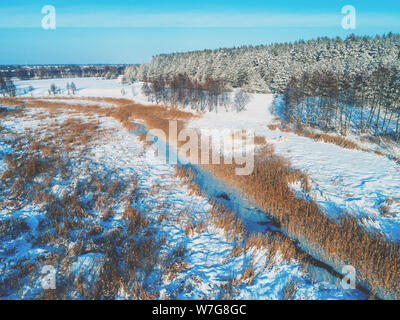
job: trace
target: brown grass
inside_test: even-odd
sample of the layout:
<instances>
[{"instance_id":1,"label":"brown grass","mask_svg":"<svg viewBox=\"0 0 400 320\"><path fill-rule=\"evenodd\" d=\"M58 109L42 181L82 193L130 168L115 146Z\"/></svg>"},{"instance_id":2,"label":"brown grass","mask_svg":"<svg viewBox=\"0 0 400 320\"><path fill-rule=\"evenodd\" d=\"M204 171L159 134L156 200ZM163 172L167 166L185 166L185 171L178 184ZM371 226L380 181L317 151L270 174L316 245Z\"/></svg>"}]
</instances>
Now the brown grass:
<instances>
[{"instance_id":1,"label":"brown grass","mask_svg":"<svg viewBox=\"0 0 400 320\"><path fill-rule=\"evenodd\" d=\"M0 105L7 106L14 106L19 107L24 106L24 101L22 99L16 98L0 98ZM0 110L0 114L2 113ZM4 110L3 107L2 109Z\"/></svg>"},{"instance_id":2,"label":"brown grass","mask_svg":"<svg viewBox=\"0 0 400 320\"><path fill-rule=\"evenodd\" d=\"M273 131L278 130L278 129L282 131L283 127L282 129L281 125L277 124L271 124L267 126L269 127L268 128Z\"/></svg>"},{"instance_id":3,"label":"brown grass","mask_svg":"<svg viewBox=\"0 0 400 320\"><path fill-rule=\"evenodd\" d=\"M130 130L136 126L134 122L137 118L144 121L148 129L158 129L163 131L168 139L169 135L169 120L176 120L178 132L184 128L184 121L194 117L193 114L176 109L159 106L144 106L130 103L131 104L121 107L115 111L113 111L110 115L120 122L125 127Z\"/></svg>"},{"instance_id":4,"label":"brown grass","mask_svg":"<svg viewBox=\"0 0 400 320\"><path fill-rule=\"evenodd\" d=\"M236 257L243 253L243 249L239 246L235 245L233 249L232 250L231 256L232 255L234 257Z\"/></svg>"},{"instance_id":5,"label":"brown grass","mask_svg":"<svg viewBox=\"0 0 400 320\"><path fill-rule=\"evenodd\" d=\"M137 210L136 210L130 206L126 208L124 215L125 218L129 220L129 224L128 229L130 233L135 234L146 228L147 228L150 223L150 221L146 218Z\"/></svg>"},{"instance_id":6,"label":"brown grass","mask_svg":"<svg viewBox=\"0 0 400 320\"><path fill-rule=\"evenodd\" d=\"M244 282L250 285L251 285L254 280L255 274L254 268L249 264L247 264L246 268L243 274L240 279L240 281Z\"/></svg>"},{"instance_id":7,"label":"brown grass","mask_svg":"<svg viewBox=\"0 0 400 320\"><path fill-rule=\"evenodd\" d=\"M379 206L379 211L383 216L388 217L392 217L396 216L396 213L391 211L389 207L395 203L400 203L400 200L395 200L397 199L393 198L391 199L390 199L381 204L380 208Z\"/></svg>"},{"instance_id":8,"label":"brown grass","mask_svg":"<svg viewBox=\"0 0 400 320\"><path fill-rule=\"evenodd\" d=\"M295 296L297 289L297 284L295 281L291 280L285 284L285 286L283 292L283 300L293 300Z\"/></svg>"},{"instance_id":9,"label":"brown grass","mask_svg":"<svg viewBox=\"0 0 400 320\"><path fill-rule=\"evenodd\" d=\"M365 152L369 152L369 150L363 149L357 145L357 143L351 141L341 136L335 136L325 133L314 133L307 130L302 129L298 128L298 129L293 131L288 127L281 124L272 124L267 127L271 130L276 130L278 129L284 132L292 132L300 136L307 137L316 141L321 141L327 143L335 144L343 148L353 150L361 150Z\"/></svg>"},{"instance_id":10,"label":"brown grass","mask_svg":"<svg viewBox=\"0 0 400 320\"><path fill-rule=\"evenodd\" d=\"M343 137L329 135L324 133L322 134L311 134L307 136L317 141L323 141L323 142L335 144L343 148L354 150L361 150L361 148L355 143Z\"/></svg>"},{"instance_id":11,"label":"brown grass","mask_svg":"<svg viewBox=\"0 0 400 320\"><path fill-rule=\"evenodd\" d=\"M261 136L255 136L254 139L254 143L257 145L265 145L267 142L265 137Z\"/></svg>"}]
</instances>

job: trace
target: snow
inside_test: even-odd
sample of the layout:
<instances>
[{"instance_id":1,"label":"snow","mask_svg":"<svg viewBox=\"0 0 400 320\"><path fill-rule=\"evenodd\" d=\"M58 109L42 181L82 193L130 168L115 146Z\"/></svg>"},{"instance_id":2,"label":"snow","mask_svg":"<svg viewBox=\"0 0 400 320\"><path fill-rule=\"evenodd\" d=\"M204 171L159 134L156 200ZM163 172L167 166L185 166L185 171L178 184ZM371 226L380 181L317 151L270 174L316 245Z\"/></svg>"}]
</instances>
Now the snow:
<instances>
[{"instance_id":1,"label":"snow","mask_svg":"<svg viewBox=\"0 0 400 320\"><path fill-rule=\"evenodd\" d=\"M200 299L206 298L213 299L222 297L221 286L236 280L237 299L281 299L286 285L293 280L297 283L296 299L364 299L365 295L356 290L352 291L344 291L336 286L334 279L313 280L310 275L303 272L299 263L295 261L282 261L279 257L272 263L266 259L266 252L262 250L250 249L234 258L231 253L236 244L220 229L215 226L210 218L210 205L206 197L194 195L183 182L174 175L175 166L167 163L161 164L151 148L145 148L136 135L121 127L117 121L107 118L101 118L101 125L105 128L116 128L101 143L90 146L83 163L72 163L73 170L80 180L84 181L89 177L85 165L100 172L109 172L121 181L132 181L133 176L137 176L141 197L134 205L151 218L158 219L163 213L168 217L157 226L157 235L166 237L166 243L162 249L167 256L180 245L184 246L186 267L171 279L163 278L161 284L157 284L161 293L161 298ZM28 206L19 211L1 210L0 219L10 215L25 218L30 231L19 235L19 237L2 243L0 248L2 277L12 270L12 261L19 261L24 258L30 259L52 249L47 247L32 247L31 238L37 233L38 220L44 218L42 209ZM98 274L103 258L102 254L90 252L79 255L66 272L76 276L81 274L90 283ZM26 117L7 119L4 124L7 129L22 132L28 128L40 128L40 120L29 118L42 110L34 109L26 112ZM101 222L105 230L114 230L125 223L121 218L121 208L116 208L116 214L110 222ZM40 289L38 280L25 282L21 279L24 296L28 298ZM253 265L255 275L252 282L240 280L248 264ZM187 235L185 229L189 222L207 225L200 231ZM54 194L58 194L65 188L57 183L52 189ZM69 115L61 114L57 120L61 122ZM121 290L118 298L125 299L126 293ZM12 294L4 298L15 298L19 296ZM253 124L250 116L247 125ZM261 115L260 110L253 113ZM101 218L94 216L97 221Z\"/></svg>"},{"instance_id":2,"label":"snow","mask_svg":"<svg viewBox=\"0 0 400 320\"><path fill-rule=\"evenodd\" d=\"M137 174L140 189L147 193L147 197L134 205L156 219L162 214L169 216L161 226L159 233L167 235L168 251L180 244L186 247L189 264L186 270L172 280L164 279L160 289L167 298L183 283L193 289L189 292L185 289L176 299L187 299L218 298L218 289L220 285L226 282L229 277L238 278L244 271L248 261L253 260L256 271L256 276L251 286L241 285L237 299L278 299L282 297L283 286L290 280L296 281L298 286L296 298L313 299L346 299L363 298L362 294L357 291L345 292L335 288L334 282L324 281L313 283L309 277L300 271L300 266L297 262L287 263L279 262L270 269L266 267L267 262L265 253L258 251L249 251L233 259L231 253L235 244L228 240L222 231L211 224L201 233L194 232L190 237L185 234L185 223L181 225L177 223L177 219L182 219L182 212L190 212L191 222L195 224L208 221L210 206L205 197L193 195L190 191L180 180L174 177L174 166L170 164L160 164L152 149L148 149L142 157L131 156L138 153L138 140L125 130L120 128L114 135L115 140L107 144L98 145L93 151L94 158L108 168L118 168L122 171L133 171ZM159 187L155 194L150 191L155 185ZM160 209L159 203L164 204Z\"/></svg>"},{"instance_id":3,"label":"snow","mask_svg":"<svg viewBox=\"0 0 400 320\"><path fill-rule=\"evenodd\" d=\"M73 82L76 86L77 90L75 96L98 96L117 97L121 97L121 90L123 87L118 80L103 80L99 78L58 78L54 79L35 80L21 81L16 81L15 84L17 88L17 95L39 97L49 96L48 90L52 84L55 84L58 89L61 89L61 93L56 96L69 96L66 87L67 83ZM31 92L26 92L31 85L35 89Z\"/></svg>"},{"instance_id":4,"label":"snow","mask_svg":"<svg viewBox=\"0 0 400 320\"><path fill-rule=\"evenodd\" d=\"M106 80L99 78L58 78L54 79L35 80L21 81L15 81L18 96L31 97L55 97L49 94L49 89L52 84L55 84L60 91L56 96L57 97L80 98L78 97L101 97L135 99L139 102L149 104L141 92L141 87L142 83L138 82L133 84L121 84L117 79ZM74 95L67 93L66 84L72 82L75 84L77 89ZM33 86L33 91L28 92L29 86ZM74 104L73 100L68 103ZM90 105L91 105L91 102L85 102ZM122 93L124 89L125 94Z\"/></svg>"},{"instance_id":5,"label":"snow","mask_svg":"<svg viewBox=\"0 0 400 320\"><path fill-rule=\"evenodd\" d=\"M94 253L92 252L79 256L75 262L73 262L71 266L67 269L67 273L72 274L76 280L80 275L84 280L86 284L92 284L98 279L100 272L100 268L104 260L104 255L100 253Z\"/></svg>"},{"instance_id":6,"label":"snow","mask_svg":"<svg viewBox=\"0 0 400 320\"><path fill-rule=\"evenodd\" d=\"M310 196L323 208L327 215L337 219L342 211L357 217L361 223L371 230L383 232L389 238L400 239L400 166L390 159L370 152L344 149L336 145L318 141L292 133L269 129L268 125L274 123L272 108L274 99L273 95L263 94L250 94L251 98L244 111L239 113L223 111L201 113L199 117L190 121L187 126L201 130L252 130L257 135L265 137L268 143L273 145L277 154L289 159L294 167L306 172L311 181L311 192L306 196L295 183L291 188L301 197ZM225 281L221 275L230 275L234 276L243 271L247 257L240 256L226 263L222 263L234 246L228 241L221 230L210 227L204 232L187 238L183 229L174 222L180 210L189 204L193 219L200 221L207 218L208 204L204 198L195 196L173 176L173 165L160 164L151 152L144 152L141 156L133 157L142 148L140 142L130 133L121 128L115 135L115 142L98 145L93 152L93 158L107 168L119 168L122 180L134 172L139 175L140 188L149 191L156 183L162 186L160 193L147 197L142 205L154 216L161 214L156 208L158 203L166 203L171 220L162 225L162 232L168 235L170 243L176 244L182 242L190 252L190 267L174 282L165 281L162 286L162 292L166 297L179 286L178 281L193 283L194 289L190 296L184 294L178 298L199 298L212 296L218 285ZM257 275L252 285L242 286L239 298L250 298L271 299L280 297L282 286L292 277L300 283L297 298L340 298L353 297L331 287L327 289L320 283L313 283L299 271L299 265L294 262L277 264L270 270L263 268L262 256L261 252L254 252L253 261L256 265ZM75 96L69 103L92 104L84 97L103 97L126 98L145 105L150 104L141 92L141 82L123 86L116 80L102 80L93 78L61 79L22 81L16 82L20 95L25 87L32 85L34 90L24 96L48 97L48 89L52 83L64 88L67 82L74 82L78 90ZM17 131L32 126L38 126L37 120L27 120L15 127ZM5 169L2 163L3 154L7 153L7 147L0 142L0 172ZM102 120L102 125L108 128L118 127L118 123ZM0 124L4 127L11 128L15 125L6 120ZM383 215L382 206L387 206L389 214ZM55 193L61 192L61 186L54 189ZM65 90L59 96L67 98ZM120 91L123 87L125 91L125 95ZM113 107L104 103L103 107ZM397 145L392 150L400 150Z\"/></svg>"}]
</instances>

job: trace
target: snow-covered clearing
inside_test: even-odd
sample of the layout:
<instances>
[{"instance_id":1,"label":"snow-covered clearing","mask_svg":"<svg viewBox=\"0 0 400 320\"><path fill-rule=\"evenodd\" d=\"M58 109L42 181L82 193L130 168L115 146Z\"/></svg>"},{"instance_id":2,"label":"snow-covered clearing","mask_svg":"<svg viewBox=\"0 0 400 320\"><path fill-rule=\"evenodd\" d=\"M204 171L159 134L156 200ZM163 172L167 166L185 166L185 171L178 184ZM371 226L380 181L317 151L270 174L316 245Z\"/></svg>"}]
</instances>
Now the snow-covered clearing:
<instances>
[{"instance_id":1,"label":"snow-covered clearing","mask_svg":"<svg viewBox=\"0 0 400 320\"><path fill-rule=\"evenodd\" d=\"M51 85L55 84L58 89L60 89L60 93L56 96L68 96L68 92L66 88L67 83L75 83L77 91L75 95L85 97L89 96L96 97L111 97L120 98L122 95L121 89L125 88L127 96L132 96L132 91L126 88L130 87L121 85L118 80L102 80L98 78L59 78L55 79L21 81L16 81L17 91L18 95L37 97L53 96L48 92ZM33 86L33 91L28 92L29 86Z\"/></svg>"},{"instance_id":2,"label":"snow-covered clearing","mask_svg":"<svg viewBox=\"0 0 400 320\"><path fill-rule=\"evenodd\" d=\"M266 250L253 248L234 254L234 249L239 243L214 224L211 214L212 207L206 197L194 194L183 181L175 176L175 166L168 164L160 164L151 148L146 148L134 132L129 132L114 119L67 111L60 111L46 116L46 110L28 109L23 114L8 117L0 122L6 133L1 135L0 174L7 168L3 163L4 155L12 153L22 156L26 153L24 149L13 150L13 137L18 138L28 135L44 138L52 129L50 123L61 125L71 118L79 119L85 123L99 123L100 135L86 145L83 151L78 144L68 152L68 176L63 178L61 173L51 177L48 188L57 200L77 191L78 198L85 208L86 214L82 224L54 240L46 240L45 234L57 236L53 227L49 225L45 206L32 203L26 199L17 204L10 198L4 199L7 190L1 188L2 199L7 205L0 208L0 221L18 229L3 234L0 251L0 261L2 289L1 298L37 298L42 294L40 269L55 255L58 282L59 286L72 286L64 297L76 298L87 297L87 290L94 287L101 274L109 253L104 246L108 239L118 233L113 249L121 253L132 238L129 232L129 222L124 219L127 196L131 202L131 206L151 222L148 233L162 243L158 254L159 259L142 281L142 296L146 291L151 297L189 299L200 298L279 299L285 298L308 299L349 299L366 298L357 290L343 291L334 278L314 279L302 271L302 266L297 261L284 261L277 255L273 262L268 259ZM116 193L110 203L113 214L106 218L93 200L96 195L90 187L89 180L94 177L100 177L106 187L114 181L121 182L121 193ZM114 299L138 298L137 289L131 282L119 287ZM48 177L39 175L34 181L40 184ZM136 180L138 192L133 192L131 185Z\"/></svg>"}]
</instances>

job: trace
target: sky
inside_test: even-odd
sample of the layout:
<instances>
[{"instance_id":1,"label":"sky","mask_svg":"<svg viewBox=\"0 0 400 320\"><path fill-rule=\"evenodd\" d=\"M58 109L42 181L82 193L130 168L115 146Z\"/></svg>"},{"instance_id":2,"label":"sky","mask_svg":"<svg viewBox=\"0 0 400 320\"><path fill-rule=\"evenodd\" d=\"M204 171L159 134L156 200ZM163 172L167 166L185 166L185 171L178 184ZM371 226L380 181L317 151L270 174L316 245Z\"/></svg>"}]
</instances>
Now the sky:
<instances>
[{"instance_id":1,"label":"sky","mask_svg":"<svg viewBox=\"0 0 400 320\"><path fill-rule=\"evenodd\" d=\"M335 37L346 37L352 33L359 35L373 35L391 32L400 34L400 0L331 0L327 1L305 0L205 0L201 1L165 0L79 0L0 0L0 64L68 64L105 63L117 64L128 63L143 63L149 61L156 54L248 45L268 44L275 42L289 42L302 39L307 40L322 36ZM346 29L342 28L342 19L346 16L342 12L342 8L347 5L354 6L356 14L356 29ZM55 10L55 29L43 29L42 20L49 21L47 12L42 13L43 7L51 5Z\"/></svg>"}]
</instances>

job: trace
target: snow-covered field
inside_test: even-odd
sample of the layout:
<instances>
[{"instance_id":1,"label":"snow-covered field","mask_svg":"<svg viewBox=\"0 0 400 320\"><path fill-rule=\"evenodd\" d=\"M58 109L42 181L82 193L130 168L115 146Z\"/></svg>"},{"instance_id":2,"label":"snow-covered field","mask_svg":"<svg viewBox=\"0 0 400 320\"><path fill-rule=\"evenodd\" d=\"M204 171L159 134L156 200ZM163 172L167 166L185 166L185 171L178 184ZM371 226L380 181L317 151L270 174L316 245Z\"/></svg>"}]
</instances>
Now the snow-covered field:
<instances>
[{"instance_id":1,"label":"snow-covered field","mask_svg":"<svg viewBox=\"0 0 400 320\"><path fill-rule=\"evenodd\" d=\"M102 80L99 78L63 78L61 79L31 80L25 81L16 81L17 91L17 95L24 95L36 97L50 96L48 90L53 83L61 91L59 95L63 96L67 96L67 83L74 83L76 86L76 96L91 96L95 97L97 96L114 97L118 98L122 96L121 88L126 88L126 95L132 97L132 91L126 86L121 85L118 80ZM32 92L28 92L29 86L32 86L34 90Z\"/></svg>"},{"instance_id":2,"label":"snow-covered field","mask_svg":"<svg viewBox=\"0 0 400 320\"><path fill-rule=\"evenodd\" d=\"M282 298L283 287L291 280L296 281L298 287L296 298L326 299L333 298L362 298L357 290L351 294L335 288L331 283L310 281L309 275L301 273L298 263L276 263L272 269L266 268L264 253L255 251L232 259L230 254L234 246L221 231L211 225L200 234L193 233L189 238L185 233L185 228L176 223L176 218L182 210L189 210L196 223L209 219L209 205L205 198L193 195L173 174L174 167L168 164L160 165L151 152L144 150L140 141L113 120L103 120L106 127L118 128L112 142L100 144L92 150L91 161L100 167L117 170L125 180L131 170L138 175L140 188L148 192L141 206L155 219L167 208L170 218L159 226L161 232L167 235L169 243L183 243L189 252L188 268L172 282L163 281L161 297L168 298L180 284L190 283L194 290L183 290L179 298L215 298L216 289L234 275L243 273L249 260L255 266L256 276L251 284L242 284L237 294L237 298L274 299ZM368 152L345 149L336 145L317 141L288 132L268 129L268 125L274 123L272 95L252 94L245 110L239 113L222 111L201 113L198 118L191 120L186 126L202 130L207 129L230 130L251 129L256 135L265 137L268 143L273 145L277 154L291 161L292 166L306 172L311 182L310 196L323 208L327 215L337 218L342 213L353 215L370 230L379 231L396 240L400 239L400 165L387 157ZM142 84L122 85L116 80L103 80L92 78L77 79L59 79L24 81L16 82L18 94L27 97L49 97L48 89L52 83L63 90L57 97L66 97L56 102L92 105L85 97L101 97L124 98L146 105L150 104L140 90ZM74 82L78 90L73 99L67 100L66 82ZM0 171L5 169L2 159L10 147L0 143ZM2 127L24 129L30 126L23 123L0 123ZM153 195L149 190L156 185L160 186L159 192ZM165 203L165 209L157 209L157 203ZM30 85L35 89L31 92L24 92ZM111 103L102 103L102 107L113 107ZM139 153L140 157L130 156Z\"/></svg>"},{"instance_id":3,"label":"snow-covered field","mask_svg":"<svg viewBox=\"0 0 400 320\"><path fill-rule=\"evenodd\" d=\"M53 84L61 91L55 96L60 97L73 97L77 98L82 97L100 97L119 98L134 99L138 102L145 104L149 104L146 98L141 91L141 83L129 84L121 84L119 80L103 80L99 78L67 78L63 79L52 79L40 80L16 81L17 93L18 96L35 97L53 97L53 95L49 94L49 87ZM77 90L75 95L69 94L68 96L67 83L73 83L75 84ZM29 92L29 87L32 86L33 90Z\"/></svg>"},{"instance_id":4,"label":"snow-covered field","mask_svg":"<svg viewBox=\"0 0 400 320\"><path fill-rule=\"evenodd\" d=\"M278 256L270 262L264 249L251 248L236 255L231 254L238 243L214 224L210 214L211 206L206 197L193 194L186 184L174 175L175 167L169 164L160 164L152 149L146 148L134 132L127 131L116 120L104 117L96 118L80 115L83 121L100 121L100 129L106 130L99 141L91 141L82 156L79 150L70 151L70 179L64 180L57 177L51 183L52 196L61 198L79 184L84 185L95 175L111 176L124 184L137 179L141 197L131 205L153 221L159 221L153 225L157 238L165 238L160 254L168 257L182 245L185 268L177 270L173 277L161 272L162 265L158 265L146 280L147 286L160 294L159 298L199 299L228 297L240 299L281 299L290 294L287 289L290 284L295 287L292 299L362 299L367 297L357 290L344 291L333 278L314 279L302 270L301 265L295 261L284 261ZM7 282L9 277L27 263L53 252L60 253L59 245L40 244L42 226L46 217L43 207L24 202L24 206L16 211L9 207L0 209L0 222L9 219L19 219L27 223L27 230L16 237L8 237L1 243L0 254L1 281ZM85 278L85 283L93 283L98 276L106 255L93 242L97 237L86 241L93 243L92 248L87 244L76 255L64 273L76 281L82 274ZM51 118L41 118L42 109L26 110L23 115L6 118L1 124L9 134L23 135L29 131L42 137L46 137L46 125ZM113 207L115 214L107 220L102 219L101 214L94 208L84 220L87 228L97 225L101 226L105 238L117 230L121 234L127 227L127 223L123 218L123 204L116 198ZM40 272L36 271L21 278L17 289L2 292L2 298L36 298L41 291ZM77 117L76 113L71 114L66 111L52 115L51 121L60 124L72 117ZM70 243L62 242L71 250L78 245L82 235L72 232ZM116 299L132 298L132 292L121 288ZM2 145L1 162L6 154L13 152L12 146ZM90 203L93 193L81 195L83 203ZM72 298L83 297L78 290L73 290L69 293ZM203 226L188 233L186 228L190 223L196 226ZM252 272L251 277L244 276L250 265ZM0 174L5 170L4 166L0 164Z\"/></svg>"}]
</instances>

